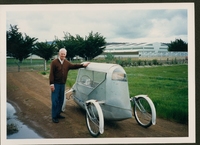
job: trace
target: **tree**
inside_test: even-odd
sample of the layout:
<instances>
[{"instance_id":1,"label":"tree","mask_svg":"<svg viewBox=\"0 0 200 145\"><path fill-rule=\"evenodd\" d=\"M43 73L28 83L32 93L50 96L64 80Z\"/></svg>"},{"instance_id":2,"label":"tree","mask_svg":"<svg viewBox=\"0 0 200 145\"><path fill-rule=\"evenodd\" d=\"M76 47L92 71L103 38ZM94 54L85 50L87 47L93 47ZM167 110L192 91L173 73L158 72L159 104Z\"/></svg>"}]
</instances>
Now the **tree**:
<instances>
[{"instance_id":1,"label":"tree","mask_svg":"<svg viewBox=\"0 0 200 145\"><path fill-rule=\"evenodd\" d=\"M85 58L86 60L90 60L94 58L99 55L104 51L106 42L105 39L105 37L101 36L98 32L94 34L92 33L94 32L90 32L88 37L85 37L84 46L84 48L79 51L79 56Z\"/></svg>"},{"instance_id":2,"label":"tree","mask_svg":"<svg viewBox=\"0 0 200 145\"><path fill-rule=\"evenodd\" d=\"M46 65L47 61L48 62L55 54L56 56L57 50L55 46L53 41L50 45L48 42L37 42L35 45L34 49L33 54L35 54L39 56L44 59L44 71L45 71L47 70Z\"/></svg>"},{"instance_id":3,"label":"tree","mask_svg":"<svg viewBox=\"0 0 200 145\"><path fill-rule=\"evenodd\" d=\"M176 39L175 41L171 41L171 43L167 44L168 46L168 51L188 51L188 44L187 43L180 39Z\"/></svg>"},{"instance_id":4,"label":"tree","mask_svg":"<svg viewBox=\"0 0 200 145\"><path fill-rule=\"evenodd\" d=\"M13 57L14 58L20 61L18 62L17 63L18 67L18 71L20 71L20 63L25 59L30 56L31 52L32 54L34 44L37 39L38 38L32 38L25 34L23 37L23 34L20 32L18 32L18 28L17 25L12 26L11 24L10 26L10 30L8 30L6 36L7 34L7 56Z\"/></svg>"},{"instance_id":5,"label":"tree","mask_svg":"<svg viewBox=\"0 0 200 145\"><path fill-rule=\"evenodd\" d=\"M78 55L86 60L90 60L97 56L101 54L105 48L105 44L106 44L105 38L98 33L98 32L94 34L92 33L94 32L90 32L88 38L86 35L85 39L80 36L81 35L76 35L76 37L73 36L69 33L65 33L64 40L62 40L56 39L55 41L56 45L58 48L62 48L63 47L67 49L67 58L68 60L72 60L76 55Z\"/></svg>"},{"instance_id":6,"label":"tree","mask_svg":"<svg viewBox=\"0 0 200 145\"><path fill-rule=\"evenodd\" d=\"M67 51L67 56L66 56L68 60L73 60L73 58L77 55L78 55L79 52L82 48L83 50L84 39L78 35L76 35L76 37L73 36L69 33L64 33L64 40L61 40L57 38L56 37L55 42L56 46L60 49L61 48L65 48Z\"/></svg>"},{"instance_id":7,"label":"tree","mask_svg":"<svg viewBox=\"0 0 200 145\"><path fill-rule=\"evenodd\" d=\"M65 47L67 51L67 59L69 60L73 60L73 59L78 53L78 48L80 48L79 45L80 44L78 39L70 34L71 33L65 33L64 40ZM76 36L78 36L77 34Z\"/></svg>"}]
</instances>

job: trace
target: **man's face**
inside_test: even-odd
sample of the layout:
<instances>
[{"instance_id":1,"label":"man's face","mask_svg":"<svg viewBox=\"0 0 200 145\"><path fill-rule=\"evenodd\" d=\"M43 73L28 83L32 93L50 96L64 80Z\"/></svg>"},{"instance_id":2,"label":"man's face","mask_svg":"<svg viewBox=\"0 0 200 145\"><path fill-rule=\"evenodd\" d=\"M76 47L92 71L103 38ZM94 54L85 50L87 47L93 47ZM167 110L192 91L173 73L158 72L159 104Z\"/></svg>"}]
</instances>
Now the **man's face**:
<instances>
[{"instance_id":1,"label":"man's face","mask_svg":"<svg viewBox=\"0 0 200 145\"><path fill-rule=\"evenodd\" d=\"M61 51L59 54L60 59L63 60L66 58L66 52L65 51Z\"/></svg>"}]
</instances>

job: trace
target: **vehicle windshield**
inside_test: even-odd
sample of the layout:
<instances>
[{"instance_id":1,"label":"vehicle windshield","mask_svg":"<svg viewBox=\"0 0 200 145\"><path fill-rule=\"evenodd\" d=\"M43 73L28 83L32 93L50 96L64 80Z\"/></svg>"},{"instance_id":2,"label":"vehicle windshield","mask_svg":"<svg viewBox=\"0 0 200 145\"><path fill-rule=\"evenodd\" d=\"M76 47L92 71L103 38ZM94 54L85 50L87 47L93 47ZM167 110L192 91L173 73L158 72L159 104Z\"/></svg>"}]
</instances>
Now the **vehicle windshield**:
<instances>
[{"instance_id":1,"label":"vehicle windshield","mask_svg":"<svg viewBox=\"0 0 200 145\"><path fill-rule=\"evenodd\" d=\"M91 70L81 69L79 70L78 79L78 83L88 87L90 87L94 88L103 82L106 78L106 73L102 72L90 71Z\"/></svg>"},{"instance_id":2,"label":"vehicle windshield","mask_svg":"<svg viewBox=\"0 0 200 145\"><path fill-rule=\"evenodd\" d=\"M112 76L112 80L121 81L127 81L126 73L121 69L120 68L116 68L113 72Z\"/></svg>"}]
</instances>

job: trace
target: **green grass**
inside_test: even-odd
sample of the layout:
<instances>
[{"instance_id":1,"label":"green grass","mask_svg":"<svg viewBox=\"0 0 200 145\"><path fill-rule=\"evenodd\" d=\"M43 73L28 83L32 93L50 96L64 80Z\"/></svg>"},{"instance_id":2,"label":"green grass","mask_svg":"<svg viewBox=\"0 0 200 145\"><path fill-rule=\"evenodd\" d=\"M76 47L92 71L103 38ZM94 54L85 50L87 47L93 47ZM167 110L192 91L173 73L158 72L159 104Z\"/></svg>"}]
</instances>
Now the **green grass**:
<instances>
[{"instance_id":1,"label":"green grass","mask_svg":"<svg viewBox=\"0 0 200 145\"><path fill-rule=\"evenodd\" d=\"M67 82L66 83L67 87L70 87L70 89L73 85L75 83L78 72L77 70L70 70L68 74Z\"/></svg>"},{"instance_id":2,"label":"green grass","mask_svg":"<svg viewBox=\"0 0 200 145\"><path fill-rule=\"evenodd\" d=\"M144 68L133 67L131 68L125 68L125 69L127 73L129 86L130 96L134 96L140 94L147 94L152 100L153 101L156 108L157 116L168 119L178 121L176 122L184 123L188 124L188 76L187 65L176 65L172 66L164 66Z\"/></svg>"}]
</instances>

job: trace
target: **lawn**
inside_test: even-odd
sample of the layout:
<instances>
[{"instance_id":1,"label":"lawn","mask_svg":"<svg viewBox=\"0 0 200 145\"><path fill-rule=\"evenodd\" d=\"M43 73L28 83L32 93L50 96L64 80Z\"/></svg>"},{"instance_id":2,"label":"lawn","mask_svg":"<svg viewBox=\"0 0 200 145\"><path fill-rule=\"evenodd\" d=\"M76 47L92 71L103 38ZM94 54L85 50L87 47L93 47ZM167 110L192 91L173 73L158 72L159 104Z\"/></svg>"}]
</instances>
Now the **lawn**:
<instances>
[{"instance_id":1,"label":"lawn","mask_svg":"<svg viewBox=\"0 0 200 145\"><path fill-rule=\"evenodd\" d=\"M188 72L187 70L188 66L186 65L175 65L171 66L168 66L146 67L137 68L139 67L127 68L125 68L128 77L130 96L132 96L140 94L147 94L152 100L153 101L156 108L157 116L168 119L176 121L182 123L188 123Z\"/></svg>"}]
</instances>

